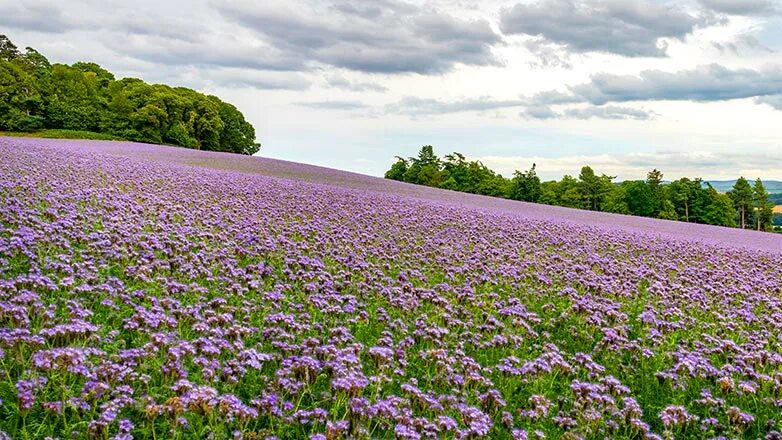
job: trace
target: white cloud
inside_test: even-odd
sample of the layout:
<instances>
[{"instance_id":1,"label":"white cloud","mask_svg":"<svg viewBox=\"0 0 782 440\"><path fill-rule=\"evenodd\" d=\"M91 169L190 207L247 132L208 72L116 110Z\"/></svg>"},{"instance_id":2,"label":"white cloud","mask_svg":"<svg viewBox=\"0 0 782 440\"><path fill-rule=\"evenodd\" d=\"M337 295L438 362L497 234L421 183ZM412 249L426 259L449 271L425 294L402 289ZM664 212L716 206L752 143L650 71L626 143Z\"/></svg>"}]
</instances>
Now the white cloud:
<instances>
[{"instance_id":1,"label":"white cloud","mask_svg":"<svg viewBox=\"0 0 782 440\"><path fill-rule=\"evenodd\" d=\"M521 34L540 37L549 42L563 45L573 52L606 52L629 56L665 56L667 47L661 38L682 39L693 31L697 25L709 24L708 19L694 15L679 7L648 0L602 0L589 2L569 0L541 0L534 3L520 3L501 12L501 30L507 34Z\"/></svg>"},{"instance_id":2,"label":"white cloud","mask_svg":"<svg viewBox=\"0 0 782 440\"><path fill-rule=\"evenodd\" d=\"M779 80L782 33L772 0L376 0L276 0L264 2L203 0L66 2L53 0L0 1L0 27L19 47L32 46L56 62L94 61L123 76L197 88L237 104L256 127L263 154L381 174L395 155L411 155L423 144L433 144L441 151L461 151L475 157L605 157L623 161L627 156L675 148L721 155L739 149L749 157L767 154L766 161L748 164L743 169L766 167L773 176L782 142L782 103ZM721 162L725 172L690 159L692 173L708 177L721 172L737 173L740 169ZM645 173L644 166L626 168L607 160L606 166L628 174Z\"/></svg>"}]
</instances>

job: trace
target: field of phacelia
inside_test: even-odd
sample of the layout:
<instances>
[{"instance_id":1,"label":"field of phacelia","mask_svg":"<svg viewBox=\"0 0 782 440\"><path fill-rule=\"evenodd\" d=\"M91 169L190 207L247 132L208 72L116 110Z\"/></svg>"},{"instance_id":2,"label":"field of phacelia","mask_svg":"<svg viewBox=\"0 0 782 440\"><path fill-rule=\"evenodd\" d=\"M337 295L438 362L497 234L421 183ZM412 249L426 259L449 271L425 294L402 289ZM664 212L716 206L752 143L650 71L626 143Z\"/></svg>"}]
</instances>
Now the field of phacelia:
<instances>
[{"instance_id":1,"label":"field of phacelia","mask_svg":"<svg viewBox=\"0 0 782 440\"><path fill-rule=\"evenodd\" d=\"M281 162L138 144L0 138L0 438L277 438L281 439L416 438L615 439L782 438L782 236L551 208L440 191Z\"/></svg>"}]
</instances>

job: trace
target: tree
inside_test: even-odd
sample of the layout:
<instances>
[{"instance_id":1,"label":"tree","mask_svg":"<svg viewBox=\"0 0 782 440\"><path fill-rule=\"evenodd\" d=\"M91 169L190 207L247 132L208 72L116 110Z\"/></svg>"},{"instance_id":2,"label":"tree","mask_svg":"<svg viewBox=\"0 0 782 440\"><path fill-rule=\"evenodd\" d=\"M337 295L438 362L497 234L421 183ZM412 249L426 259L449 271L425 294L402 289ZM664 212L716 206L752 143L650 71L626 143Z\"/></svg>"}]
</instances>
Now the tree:
<instances>
[{"instance_id":1,"label":"tree","mask_svg":"<svg viewBox=\"0 0 782 440\"><path fill-rule=\"evenodd\" d=\"M692 207L695 200L698 199L699 193L702 189L702 183L701 179L690 180L689 178L683 178L673 182L668 185L668 191L669 197L678 213L679 218L687 222L691 222Z\"/></svg>"},{"instance_id":2,"label":"tree","mask_svg":"<svg viewBox=\"0 0 782 440\"><path fill-rule=\"evenodd\" d=\"M533 163L532 167L525 172L515 171L514 176L511 180L509 188L509 198L511 199L532 202L538 202L541 196L541 182L536 173L536 164Z\"/></svg>"},{"instance_id":3,"label":"tree","mask_svg":"<svg viewBox=\"0 0 782 440\"><path fill-rule=\"evenodd\" d=\"M400 181L404 181L405 174L408 168L408 162L404 158L397 156L397 160L385 174L385 178Z\"/></svg>"},{"instance_id":4,"label":"tree","mask_svg":"<svg viewBox=\"0 0 782 440\"><path fill-rule=\"evenodd\" d=\"M23 64L16 61L0 61L0 130L19 131L30 131L41 128L44 124L42 96L36 79L25 70Z\"/></svg>"},{"instance_id":5,"label":"tree","mask_svg":"<svg viewBox=\"0 0 782 440\"><path fill-rule=\"evenodd\" d=\"M47 58L34 49L30 47L26 47L24 56L22 57L25 63L29 65L32 71L36 74L40 76L44 75L51 69L51 65Z\"/></svg>"},{"instance_id":6,"label":"tree","mask_svg":"<svg viewBox=\"0 0 782 440\"><path fill-rule=\"evenodd\" d=\"M647 173L646 185L647 184L651 193L655 214L658 214L664 207L665 193L663 185L663 173L655 168L655 169Z\"/></svg>"},{"instance_id":7,"label":"tree","mask_svg":"<svg viewBox=\"0 0 782 440\"><path fill-rule=\"evenodd\" d=\"M769 200L769 195L764 186L760 178L757 178L753 186L752 194L753 208L756 227L758 231L764 230L767 231L772 229L773 215L773 206Z\"/></svg>"},{"instance_id":8,"label":"tree","mask_svg":"<svg viewBox=\"0 0 782 440\"><path fill-rule=\"evenodd\" d=\"M579 181L569 175L565 175L559 183L558 182L557 189L558 205L567 207L578 208L584 208L585 200L581 190Z\"/></svg>"},{"instance_id":9,"label":"tree","mask_svg":"<svg viewBox=\"0 0 782 440\"><path fill-rule=\"evenodd\" d=\"M9 61L16 59L21 55L16 45L13 44L9 38L5 35L0 35L0 60Z\"/></svg>"},{"instance_id":10,"label":"tree","mask_svg":"<svg viewBox=\"0 0 782 440\"><path fill-rule=\"evenodd\" d=\"M547 181L541 183L540 190L541 188L540 195L538 202L541 203L551 205L559 205L560 201L558 195L558 190L559 182L555 181Z\"/></svg>"},{"instance_id":11,"label":"tree","mask_svg":"<svg viewBox=\"0 0 782 440\"><path fill-rule=\"evenodd\" d=\"M627 195L625 189L620 185L616 185L612 184L609 189L605 194L601 206L601 211L622 214L630 214L631 212L627 202Z\"/></svg>"},{"instance_id":12,"label":"tree","mask_svg":"<svg viewBox=\"0 0 782 440\"><path fill-rule=\"evenodd\" d=\"M704 223L715 225L724 226L735 227L735 212L732 200L730 198L727 194L721 194L709 185L707 191L710 201L705 210L704 217Z\"/></svg>"},{"instance_id":13,"label":"tree","mask_svg":"<svg viewBox=\"0 0 782 440\"><path fill-rule=\"evenodd\" d=\"M745 229L747 225L753 205L753 190L747 180L742 176L737 180L732 189L728 194L733 202L734 206L737 211L738 217L738 224L740 228Z\"/></svg>"},{"instance_id":14,"label":"tree","mask_svg":"<svg viewBox=\"0 0 782 440\"><path fill-rule=\"evenodd\" d=\"M743 227L749 225L760 230L769 230L775 227L772 201L761 180L757 179L753 186L743 177L737 180L732 190L724 195L700 178L681 178L670 183L663 183L663 173L655 169L648 173L646 180L626 181L614 185L614 177L603 174L598 176L590 166L583 166L577 179L566 174L560 181L541 182L536 173L536 163L527 171L516 171L511 179L506 179L476 160L470 161L462 154L456 152L446 155L442 161L435 155L432 146L423 146L416 157L405 159L399 157L386 173L386 178L405 181L459 191L560 206L650 217L723 226L736 226Z\"/></svg>"},{"instance_id":15,"label":"tree","mask_svg":"<svg viewBox=\"0 0 782 440\"><path fill-rule=\"evenodd\" d=\"M663 199L662 205L657 215L658 218L668 220L677 220L679 219L674 205L671 201L667 199Z\"/></svg>"},{"instance_id":16,"label":"tree","mask_svg":"<svg viewBox=\"0 0 782 440\"><path fill-rule=\"evenodd\" d=\"M404 181L411 183L419 184L436 187L441 187L446 178L442 171L442 165L439 159L435 154L431 145L425 145L419 151L418 156L409 158L409 166L405 174Z\"/></svg>"},{"instance_id":17,"label":"tree","mask_svg":"<svg viewBox=\"0 0 782 440\"><path fill-rule=\"evenodd\" d=\"M607 193L611 191L613 186L612 181L614 177L605 175L597 176L592 168L588 166L583 166L579 175L579 183L578 187L584 202L584 208L597 211L601 210L601 205Z\"/></svg>"},{"instance_id":18,"label":"tree","mask_svg":"<svg viewBox=\"0 0 782 440\"><path fill-rule=\"evenodd\" d=\"M472 193L476 192L477 183L469 168L469 164L464 155L456 152L445 156L445 160L443 166L447 178L443 184L444 188L456 191L470 192Z\"/></svg>"},{"instance_id":19,"label":"tree","mask_svg":"<svg viewBox=\"0 0 782 440\"><path fill-rule=\"evenodd\" d=\"M659 209L659 204L655 197L652 186L645 181L636 180L638 181L624 181L621 185L624 191L624 199L630 214L634 215L650 217L655 216Z\"/></svg>"},{"instance_id":20,"label":"tree","mask_svg":"<svg viewBox=\"0 0 782 440\"><path fill-rule=\"evenodd\" d=\"M138 79L128 78L116 80L112 73L93 62L77 62L71 65L52 64L41 54L28 46L23 54L5 35L0 35L0 130L19 131L32 131L44 128L83 130L105 133L131 140L158 143L165 143L206 150L253 154L261 147L255 140L255 130L235 107L214 96L208 96L186 88L147 84Z\"/></svg>"}]
</instances>

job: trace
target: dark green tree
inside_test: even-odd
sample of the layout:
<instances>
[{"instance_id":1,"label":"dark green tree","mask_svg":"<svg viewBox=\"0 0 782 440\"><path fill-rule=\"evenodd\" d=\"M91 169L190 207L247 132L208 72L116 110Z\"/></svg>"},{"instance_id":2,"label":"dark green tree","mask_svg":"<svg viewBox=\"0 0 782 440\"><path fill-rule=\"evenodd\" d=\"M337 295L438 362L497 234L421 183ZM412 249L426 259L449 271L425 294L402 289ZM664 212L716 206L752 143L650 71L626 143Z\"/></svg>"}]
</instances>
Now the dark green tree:
<instances>
[{"instance_id":1,"label":"dark green tree","mask_svg":"<svg viewBox=\"0 0 782 440\"><path fill-rule=\"evenodd\" d=\"M558 205L574 208L584 208L586 203L579 181L570 175L565 175L557 186L557 191Z\"/></svg>"},{"instance_id":2,"label":"dark green tree","mask_svg":"<svg viewBox=\"0 0 782 440\"><path fill-rule=\"evenodd\" d=\"M743 176L737 180L729 194L734 206L737 211L738 225L740 228L745 229L751 220L751 216L753 205L753 188Z\"/></svg>"},{"instance_id":3,"label":"dark green tree","mask_svg":"<svg viewBox=\"0 0 782 440\"><path fill-rule=\"evenodd\" d=\"M441 187L444 182L447 178L443 173L441 161L435 154L431 145L425 145L419 151L418 156L409 158L409 166L405 174L404 181L412 183L436 187Z\"/></svg>"},{"instance_id":4,"label":"dark green tree","mask_svg":"<svg viewBox=\"0 0 782 440\"><path fill-rule=\"evenodd\" d=\"M620 186L623 188L625 196L624 198L628 208L629 213L633 215L652 217L658 213L659 209L659 201L655 199L655 194L651 185L644 181L636 180L638 181L624 181Z\"/></svg>"},{"instance_id":5,"label":"dark green tree","mask_svg":"<svg viewBox=\"0 0 782 440\"><path fill-rule=\"evenodd\" d=\"M621 214L631 214L631 212L627 200L627 195L624 187L612 184L603 197L603 200L601 204L601 211Z\"/></svg>"},{"instance_id":6,"label":"dark green tree","mask_svg":"<svg viewBox=\"0 0 782 440\"><path fill-rule=\"evenodd\" d=\"M721 194L709 185L706 191L709 198L709 202L705 209L703 216L704 223L722 226L735 227L735 212L732 200L727 194Z\"/></svg>"},{"instance_id":7,"label":"dark green tree","mask_svg":"<svg viewBox=\"0 0 782 440\"><path fill-rule=\"evenodd\" d=\"M397 160L385 174L385 178L399 181L403 181L408 168L408 162L404 158L397 156Z\"/></svg>"},{"instance_id":8,"label":"dark green tree","mask_svg":"<svg viewBox=\"0 0 782 440\"><path fill-rule=\"evenodd\" d=\"M515 171L514 176L510 182L508 195L510 199L532 202L538 202L541 197L541 182L536 173L536 164L533 163L532 167L528 170L524 172L519 171Z\"/></svg>"},{"instance_id":9,"label":"dark green tree","mask_svg":"<svg viewBox=\"0 0 782 440\"><path fill-rule=\"evenodd\" d=\"M652 201L655 213L659 213L660 210L663 209L665 194L663 190L663 173L655 168L651 171L647 173L646 183L648 186L652 196Z\"/></svg>"},{"instance_id":10,"label":"dark green tree","mask_svg":"<svg viewBox=\"0 0 782 440\"><path fill-rule=\"evenodd\" d=\"M44 103L39 84L35 77L25 70L25 66L18 58L10 61L0 61L0 130L17 131L32 131L43 127L45 119L43 115L44 109Z\"/></svg>"},{"instance_id":11,"label":"dark green tree","mask_svg":"<svg viewBox=\"0 0 782 440\"><path fill-rule=\"evenodd\" d=\"M752 193L754 222L758 231L768 231L772 229L773 215L773 206L769 200L769 195L759 177L754 183Z\"/></svg>"},{"instance_id":12,"label":"dark green tree","mask_svg":"<svg viewBox=\"0 0 782 440\"><path fill-rule=\"evenodd\" d=\"M559 182L551 180L551 181L542 182L540 188L541 188L540 195L538 202L541 203L551 205L561 205L560 199L558 194L559 188Z\"/></svg>"},{"instance_id":13,"label":"dark green tree","mask_svg":"<svg viewBox=\"0 0 782 440\"><path fill-rule=\"evenodd\" d=\"M5 35L0 35L0 130L19 131L31 131L47 128L90 131L109 134L135 141L171 144L214 151L254 154L261 146L255 142L255 130L236 108L214 96L208 96L186 88L147 84L138 79L128 78L117 80L111 72L92 62L78 62L71 65L59 64L51 65L43 55L28 46L23 54Z\"/></svg>"},{"instance_id":14,"label":"dark green tree","mask_svg":"<svg viewBox=\"0 0 782 440\"><path fill-rule=\"evenodd\" d=\"M671 183L668 188L669 199L672 201L680 219L686 222L690 222L693 212L693 204L699 199L700 191L702 191L702 181L699 179L691 180L688 178L682 178Z\"/></svg>"},{"instance_id":15,"label":"dark green tree","mask_svg":"<svg viewBox=\"0 0 782 440\"><path fill-rule=\"evenodd\" d=\"M581 194L581 197L584 202L584 208L597 211L601 210L601 206L606 196L613 188L612 180L615 178L605 175L597 176L592 168L588 166L583 166L579 175L579 183L578 187Z\"/></svg>"},{"instance_id":16,"label":"dark green tree","mask_svg":"<svg viewBox=\"0 0 782 440\"><path fill-rule=\"evenodd\" d=\"M446 176L443 187L450 190L474 193L476 192L478 182L474 179L476 178L470 170L470 165L463 154L455 152L445 156L445 160L442 163Z\"/></svg>"},{"instance_id":17,"label":"dark green tree","mask_svg":"<svg viewBox=\"0 0 782 440\"><path fill-rule=\"evenodd\" d=\"M7 61L11 61L16 59L21 56L20 52L15 44L13 44L9 38L5 35L0 35L0 60Z\"/></svg>"}]
</instances>

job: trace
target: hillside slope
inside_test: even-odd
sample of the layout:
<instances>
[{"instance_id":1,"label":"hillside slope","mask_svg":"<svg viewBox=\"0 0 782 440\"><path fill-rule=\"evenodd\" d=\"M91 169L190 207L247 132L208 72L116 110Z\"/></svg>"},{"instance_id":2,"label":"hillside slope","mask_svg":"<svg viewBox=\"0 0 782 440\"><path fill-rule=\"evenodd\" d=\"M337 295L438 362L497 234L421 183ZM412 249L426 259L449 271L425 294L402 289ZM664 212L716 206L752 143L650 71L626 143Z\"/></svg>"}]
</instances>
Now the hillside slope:
<instances>
[{"instance_id":1,"label":"hillside slope","mask_svg":"<svg viewBox=\"0 0 782 440\"><path fill-rule=\"evenodd\" d=\"M696 440L731 433L732 438L778 438L782 357L782 259L778 236L538 206L405 185L354 174L284 162L127 143L0 139L0 352L4 375L0 385L0 438L277 438L281 440L366 438L451 439L609 438L619 440L674 438Z\"/></svg>"},{"instance_id":2,"label":"hillside slope","mask_svg":"<svg viewBox=\"0 0 782 440\"><path fill-rule=\"evenodd\" d=\"M740 247L782 253L782 235L730 228L596 212L522 202L438 189L328 168L254 156L250 157L226 153L192 150L180 148L130 142L0 138L0 145L18 149L33 145L40 148L62 150L87 148L94 153L133 158L166 163L175 163L199 167L261 175L389 194L447 204L555 222L571 222L603 228L640 232L683 240L694 240L716 246Z\"/></svg>"}]
</instances>

